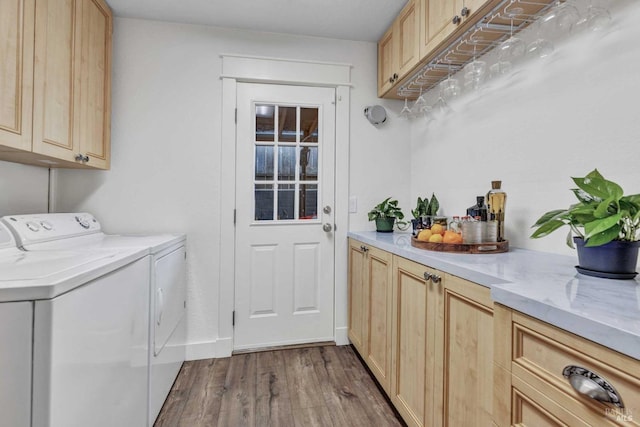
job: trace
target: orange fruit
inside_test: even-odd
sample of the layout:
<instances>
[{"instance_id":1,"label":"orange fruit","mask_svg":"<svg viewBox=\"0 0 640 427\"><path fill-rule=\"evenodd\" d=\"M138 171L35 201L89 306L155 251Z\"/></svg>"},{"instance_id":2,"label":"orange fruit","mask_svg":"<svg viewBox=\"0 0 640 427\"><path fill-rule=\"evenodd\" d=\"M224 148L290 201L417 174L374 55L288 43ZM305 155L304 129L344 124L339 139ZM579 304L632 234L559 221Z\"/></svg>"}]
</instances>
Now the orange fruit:
<instances>
[{"instance_id":1,"label":"orange fruit","mask_svg":"<svg viewBox=\"0 0 640 427\"><path fill-rule=\"evenodd\" d=\"M432 234L431 230L427 229L424 229L418 234L417 239L421 241L429 241L430 237L432 236Z\"/></svg>"},{"instance_id":2,"label":"orange fruit","mask_svg":"<svg viewBox=\"0 0 640 427\"><path fill-rule=\"evenodd\" d=\"M462 243L462 238L461 234L455 232L450 230L446 230L443 237L443 242L445 243L458 244Z\"/></svg>"},{"instance_id":3,"label":"orange fruit","mask_svg":"<svg viewBox=\"0 0 640 427\"><path fill-rule=\"evenodd\" d=\"M429 237L429 242L434 243L442 243L443 239L443 236L440 234L432 234L430 238Z\"/></svg>"},{"instance_id":4,"label":"orange fruit","mask_svg":"<svg viewBox=\"0 0 640 427\"><path fill-rule=\"evenodd\" d=\"M432 225L431 230L432 234L439 234L443 235L445 230L445 229L441 224L437 224L437 223Z\"/></svg>"}]
</instances>

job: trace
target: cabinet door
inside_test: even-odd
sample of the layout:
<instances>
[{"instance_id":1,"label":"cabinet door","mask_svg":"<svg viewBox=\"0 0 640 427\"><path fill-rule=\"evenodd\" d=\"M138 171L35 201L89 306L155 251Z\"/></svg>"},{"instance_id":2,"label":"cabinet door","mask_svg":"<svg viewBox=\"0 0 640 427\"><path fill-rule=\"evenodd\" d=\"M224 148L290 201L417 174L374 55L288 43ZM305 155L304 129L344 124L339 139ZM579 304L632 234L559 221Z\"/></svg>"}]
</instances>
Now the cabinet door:
<instances>
[{"instance_id":1,"label":"cabinet door","mask_svg":"<svg viewBox=\"0 0 640 427\"><path fill-rule=\"evenodd\" d=\"M74 125L76 133L76 140L80 142L80 152L89 158L87 165L104 169L109 168L110 150L110 89L112 17L108 7L102 0L83 0L82 5L81 30L80 38L81 42L80 62L78 66L80 75L80 90L77 108L77 121Z\"/></svg>"},{"instance_id":2,"label":"cabinet door","mask_svg":"<svg viewBox=\"0 0 640 427\"><path fill-rule=\"evenodd\" d=\"M396 35L394 32L394 26L392 25L382 37L378 43L378 96L381 97L392 88L396 80L398 71L398 67L396 61L398 56L394 53L397 51L396 42Z\"/></svg>"},{"instance_id":3,"label":"cabinet door","mask_svg":"<svg viewBox=\"0 0 640 427\"><path fill-rule=\"evenodd\" d=\"M33 87L32 83L33 67L34 0L1 0L0 5L0 25L3 35L0 41L0 145L10 148L31 151L32 107L32 101Z\"/></svg>"},{"instance_id":4,"label":"cabinet door","mask_svg":"<svg viewBox=\"0 0 640 427\"><path fill-rule=\"evenodd\" d=\"M93 167L105 168L109 167L110 101L111 14L106 4L99 0L40 0L36 9L33 152L76 163L76 155L88 156L88 161L79 161L82 164Z\"/></svg>"},{"instance_id":5,"label":"cabinet door","mask_svg":"<svg viewBox=\"0 0 640 427\"><path fill-rule=\"evenodd\" d=\"M367 270L366 274L367 313L368 344L365 359L372 372L385 391L389 393L391 382L391 359L392 293L392 254L373 247L368 247L366 264Z\"/></svg>"},{"instance_id":6,"label":"cabinet door","mask_svg":"<svg viewBox=\"0 0 640 427\"><path fill-rule=\"evenodd\" d=\"M412 0L404 8L396 20L396 25L395 29L399 45L397 50L398 60L398 81L410 72L419 61L420 57L420 51L419 47L420 35L419 31L420 25L420 12L419 14L420 5L419 0Z\"/></svg>"},{"instance_id":7,"label":"cabinet door","mask_svg":"<svg viewBox=\"0 0 640 427\"><path fill-rule=\"evenodd\" d=\"M422 0L420 34L420 57L428 56L438 45L456 30L459 24L454 22L454 17L457 16L461 18L460 14L463 4L461 0Z\"/></svg>"},{"instance_id":8,"label":"cabinet door","mask_svg":"<svg viewBox=\"0 0 640 427\"><path fill-rule=\"evenodd\" d=\"M349 277L348 286L348 336L351 342L362 356L366 355L366 339L367 335L366 324L366 292L365 279L364 275L366 270L365 266L366 260L365 247L361 242L349 239L349 262L348 273Z\"/></svg>"},{"instance_id":9,"label":"cabinet door","mask_svg":"<svg viewBox=\"0 0 640 427\"><path fill-rule=\"evenodd\" d=\"M394 257L393 298L393 345L392 349L393 367L391 400L408 426L429 426L432 415L432 395L434 372L433 347L434 341L435 299L430 287L434 285L424 279L425 272L434 272L421 265L399 257Z\"/></svg>"},{"instance_id":10,"label":"cabinet door","mask_svg":"<svg viewBox=\"0 0 640 427\"><path fill-rule=\"evenodd\" d=\"M442 280L438 287L438 313L436 337L436 351L435 370L438 375L434 394L436 403L434 426L448 426L452 427L472 425L487 426L492 424L493 396L493 302L490 295L490 289L464 280L448 274L441 274Z\"/></svg>"}]
</instances>

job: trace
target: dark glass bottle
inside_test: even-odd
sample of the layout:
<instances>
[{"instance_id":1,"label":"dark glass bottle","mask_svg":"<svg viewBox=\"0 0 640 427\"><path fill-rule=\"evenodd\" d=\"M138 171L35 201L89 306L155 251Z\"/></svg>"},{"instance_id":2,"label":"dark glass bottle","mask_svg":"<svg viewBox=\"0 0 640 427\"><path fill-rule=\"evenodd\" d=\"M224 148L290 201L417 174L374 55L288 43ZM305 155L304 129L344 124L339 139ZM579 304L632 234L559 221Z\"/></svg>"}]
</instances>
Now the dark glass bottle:
<instances>
[{"instance_id":1,"label":"dark glass bottle","mask_svg":"<svg viewBox=\"0 0 640 427\"><path fill-rule=\"evenodd\" d=\"M481 221L487 221L488 217L488 209L484 202L484 196L477 196L477 200L476 205L472 206L467 209L467 215L474 217L479 216Z\"/></svg>"}]
</instances>

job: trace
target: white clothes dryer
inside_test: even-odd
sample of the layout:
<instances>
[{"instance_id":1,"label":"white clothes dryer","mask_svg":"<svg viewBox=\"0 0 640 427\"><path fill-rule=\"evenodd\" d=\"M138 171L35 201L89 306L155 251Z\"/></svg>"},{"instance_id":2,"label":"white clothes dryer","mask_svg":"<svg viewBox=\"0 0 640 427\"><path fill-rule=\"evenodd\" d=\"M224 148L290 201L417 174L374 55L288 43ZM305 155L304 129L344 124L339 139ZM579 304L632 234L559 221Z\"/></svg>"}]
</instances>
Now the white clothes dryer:
<instances>
[{"instance_id":1,"label":"white clothes dryer","mask_svg":"<svg viewBox=\"0 0 640 427\"><path fill-rule=\"evenodd\" d=\"M148 409L148 425L152 426L159 413L185 359L186 337L186 238L184 234L128 235L115 235L103 233L100 224L93 215L86 213L73 213L69 214L49 214L13 216L2 218L6 222L14 223L22 232L18 244L28 251L71 250L110 250L124 248L142 248L149 253L149 342ZM34 232L28 226L35 224L47 224L56 229L65 229L70 238L32 242ZM74 233L81 226L82 232Z\"/></svg>"},{"instance_id":2,"label":"white clothes dryer","mask_svg":"<svg viewBox=\"0 0 640 427\"><path fill-rule=\"evenodd\" d=\"M100 249L79 251L61 250L30 252L19 250L4 223L0 225L0 281L0 317L3 321L0 327L1 350L0 363L0 411L3 425L56 427L81 426L143 425L147 423L146 399L148 368L148 253L138 248L111 250Z\"/></svg>"}]
</instances>

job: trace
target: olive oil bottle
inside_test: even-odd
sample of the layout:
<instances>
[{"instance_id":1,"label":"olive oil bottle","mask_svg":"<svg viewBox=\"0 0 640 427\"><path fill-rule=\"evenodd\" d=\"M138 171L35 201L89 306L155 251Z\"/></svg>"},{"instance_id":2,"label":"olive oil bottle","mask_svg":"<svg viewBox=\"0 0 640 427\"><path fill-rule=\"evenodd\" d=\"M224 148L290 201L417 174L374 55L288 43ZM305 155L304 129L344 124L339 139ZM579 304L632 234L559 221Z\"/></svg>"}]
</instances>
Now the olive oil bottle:
<instances>
[{"instance_id":1,"label":"olive oil bottle","mask_svg":"<svg viewBox=\"0 0 640 427\"><path fill-rule=\"evenodd\" d=\"M504 231L505 209L507 195L501 188L501 181L491 181L492 189L488 192L486 197L490 219L497 221L497 241L505 241Z\"/></svg>"}]
</instances>

